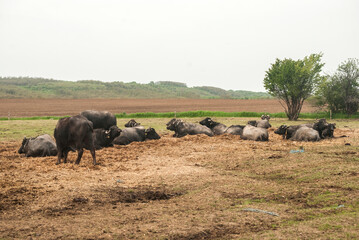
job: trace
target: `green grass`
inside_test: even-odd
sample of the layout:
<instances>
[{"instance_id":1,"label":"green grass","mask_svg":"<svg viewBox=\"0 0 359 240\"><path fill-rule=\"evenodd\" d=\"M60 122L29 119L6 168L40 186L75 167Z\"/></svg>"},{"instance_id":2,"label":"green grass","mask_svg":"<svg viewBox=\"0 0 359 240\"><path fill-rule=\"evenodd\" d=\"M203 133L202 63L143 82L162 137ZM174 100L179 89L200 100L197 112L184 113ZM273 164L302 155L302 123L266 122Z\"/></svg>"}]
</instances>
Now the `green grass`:
<instances>
[{"instance_id":1,"label":"green grass","mask_svg":"<svg viewBox=\"0 0 359 240\"><path fill-rule=\"evenodd\" d=\"M129 114L125 113L115 114L116 117L121 119L142 118L185 118L208 117L249 117L258 118L265 114L269 114L273 118L287 118L286 113L276 113L254 112L233 112L211 111L187 111L185 112L175 112L155 113L151 112L135 113L131 113ZM57 120L61 118L67 116L44 116L40 117L36 116L34 117L23 117L15 118L1 117L0 121L9 120L42 120L53 119ZM317 119L324 118L329 119L330 117L329 113L325 112L318 113L304 113L300 114L299 119ZM333 114L331 119L359 119L359 114L349 116L344 114Z\"/></svg>"}]
</instances>

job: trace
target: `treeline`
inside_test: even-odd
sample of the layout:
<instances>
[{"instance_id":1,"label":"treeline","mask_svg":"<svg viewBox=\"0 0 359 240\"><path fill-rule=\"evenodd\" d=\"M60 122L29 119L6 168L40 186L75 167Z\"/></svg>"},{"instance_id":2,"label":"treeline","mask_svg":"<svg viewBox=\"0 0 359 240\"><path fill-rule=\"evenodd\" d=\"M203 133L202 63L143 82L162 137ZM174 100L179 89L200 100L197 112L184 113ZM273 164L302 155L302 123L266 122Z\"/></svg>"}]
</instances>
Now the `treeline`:
<instances>
[{"instance_id":1,"label":"treeline","mask_svg":"<svg viewBox=\"0 0 359 240\"><path fill-rule=\"evenodd\" d=\"M68 98L72 99L91 98L163 98L181 98L204 99L247 99L270 98L272 97L264 92L256 92L237 90L226 90L214 87L188 87L184 83L165 81L155 82L151 82L147 84L141 84L134 82L127 83L121 82L105 82L90 80L83 80L74 82L41 78L19 77L0 77L0 98Z\"/></svg>"}]
</instances>

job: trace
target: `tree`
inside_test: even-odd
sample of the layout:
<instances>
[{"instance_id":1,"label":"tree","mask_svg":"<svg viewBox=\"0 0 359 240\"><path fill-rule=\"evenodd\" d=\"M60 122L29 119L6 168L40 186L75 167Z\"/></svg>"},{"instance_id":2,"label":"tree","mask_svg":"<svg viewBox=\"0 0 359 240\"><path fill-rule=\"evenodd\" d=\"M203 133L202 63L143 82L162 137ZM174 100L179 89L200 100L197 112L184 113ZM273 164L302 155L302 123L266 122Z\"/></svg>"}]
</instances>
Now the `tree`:
<instances>
[{"instance_id":1,"label":"tree","mask_svg":"<svg viewBox=\"0 0 359 240\"><path fill-rule=\"evenodd\" d=\"M348 59L347 61L343 62L339 65L337 70L334 74L323 81L318 91L317 95L318 95L317 99L321 99L322 100L318 103L322 105L327 105L330 110L334 112L343 112L347 114L353 114L357 112L359 107L359 59Z\"/></svg>"},{"instance_id":2,"label":"tree","mask_svg":"<svg viewBox=\"0 0 359 240\"><path fill-rule=\"evenodd\" d=\"M318 54L312 54L308 57L306 57L302 60L283 59L285 60L276 59L276 61L269 69L266 73L264 81L264 86L270 95L277 97L282 105L289 120L297 120L305 100L312 95L317 85L324 78L320 74L321 70L324 65L321 61L322 53Z\"/></svg>"}]
</instances>

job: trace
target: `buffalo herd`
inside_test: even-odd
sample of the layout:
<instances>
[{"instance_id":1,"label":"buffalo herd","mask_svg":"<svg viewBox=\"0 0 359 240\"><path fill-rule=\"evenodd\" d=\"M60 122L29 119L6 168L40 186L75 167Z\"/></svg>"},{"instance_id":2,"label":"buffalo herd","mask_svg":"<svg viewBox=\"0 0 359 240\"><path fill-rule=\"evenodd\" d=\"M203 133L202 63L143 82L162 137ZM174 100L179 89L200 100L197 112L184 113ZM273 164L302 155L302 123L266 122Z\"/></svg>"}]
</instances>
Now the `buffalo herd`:
<instances>
[{"instance_id":1,"label":"buffalo herd","mask_svg":"<svg viewBox=\"0 0 359 240\"><path fill-rule=\"evenodd\" d=\"M95 111L89 110L83 112L78 115L70 117L66 117L59 120L54 131L55 142L50 135L46 134L33 138L24 138L18 153L24 153L26 157L34 157L57 156L57 164L60 164L62 159L65 164L67 160L68 151L77 151L78 155L75 164L79 164L85 148L90 151L93 159L93 164L96 165L96 157L95 150L116 145L126 145L132 142L141 142L147 140L155 140L161 138L154 129L150 127L147 129L133 119L126 123L123 129L118 128L115 115L106 111ZM188 135L204 134L210 136L226 134L239 135L241 139L245 140L262 141L268 141L269 137L268 130L271 126L269 122L271 116L267 115L263 115L260 120L249 121L246 125L235 125L227 126L221 123L214 121L208 117L198 123L186 122L180 119L171 119L166 125L167 129L174 132L173 137L179 138ZM282 135L283 139L298 141L318 141L325 138L333 138L335 124L329 123L324 119L321 119L312 124L306 124L290 126L282 125L274 131L275 134Z\"/></svg>"}]
</instances>

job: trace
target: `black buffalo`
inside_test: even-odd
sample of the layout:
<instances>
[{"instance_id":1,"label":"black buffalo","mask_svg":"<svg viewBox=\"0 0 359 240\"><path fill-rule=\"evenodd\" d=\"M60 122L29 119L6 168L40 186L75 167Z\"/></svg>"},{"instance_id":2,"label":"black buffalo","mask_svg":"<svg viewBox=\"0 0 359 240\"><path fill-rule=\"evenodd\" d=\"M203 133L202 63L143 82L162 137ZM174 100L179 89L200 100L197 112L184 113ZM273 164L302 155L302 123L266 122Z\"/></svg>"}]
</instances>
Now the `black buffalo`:
<instances>
[{"instance_id":1,"label":"black buffalo","mask_svg":"<svg viewBox=\"0 0 359 240\"><path fill-rule=\"evenodd\" d=\"M184 122L183 120L173 118L175 119L170 120L166 125L168 130L174 131L175 132L174 137L182 137L188 135L205 134L209 136L213 136L214 135L211 129L205 126L199 124L191 123Z\"/></svg>"},{"instance_id":2,"label":"black buffalo","mask_svg":"<svg viewBox=\"0 0 359 240\"><path fill-rule=\"evenodd\" d=\"M122 130L120 129L116 126L111 126L109 130L101 129L94 129L93 134L94 146L96 150L106 147L110 147L113 146L112 141L117 137L120 135Z\"/></svg>"},{"instance_id":3,"label":"black buffalo","mask_svg":"<svg viewBox=\"0 0 359 240\"><path fill-rule=\"evenodd\" d=\"M54 136L56 140L58 155L57 153L58 159L57 164L61 164L61 159L64 158L64 163L68 162L67 161L67 155L70 150L78 150L78 156L75 164L79 164L83 153L83 148L90 150L93 160L93 164L96 165L95 149L94 145L93 136L93 125L91 121L81 115L76 116L63 118L59 120L54 131Z\"/></svg>"},{"instance_id":4,"label":"black buffalo","mask_svg":"<svg viewBox=\"0 0 359 240\"><path fill-rule=\"evenodd\" d=\"M146 139L155 140L162 138L157 134L157 133L154 128L149 127L149 128L145 130L146 138Z\"/></svg>"},{"instance_id":5,"label":"black buffalo","mask_svg":"<svg viewBox=\"0 0 359 240\"><path fill-rule=\"evenodd\" d=\"M27 138L25 137L22 142L22 144L18 151L19 155L20 154L24 153L26 157L37 157L52 156L56 156L57 154L57 148L55 143L51 136L47 134L43 134L45 135L41 135L34 138Z\"/></svg>"},{"instance_id":6,"label":"black buffalo","mask_svg":"<svg viewBox=\"0 0 359 240\"><path fill-rule=\"evenodd\" d=\"M324 139L325 138L333 138L334 136L334 134L335 124L328 123L326 120L327 119L321 119L314 123L313 128L319 132L319 134L320 138Z\"/></svg>"},{"instance_id":7,"label":"black buffalo","mask_svg":"<svg viewBox=\"0 0 359 240\"><path fill-rule=\"evenodd\" d=\"M110 127L116 125L117 123L117 121L115 115L107 111L99 111L87 110L82 112L79 114L85 117L90 121L93 123L93 129L103 128L104 129L109 130Z\"/></svg>"},{"instance_id":8,"label":"black buffalo","mask_svg":"<svg viewBox=\"0 0 359 240\"><path fill-rule=\"evenodd\" d=\"M128 120L130 121L128 122L123 126L128 127L133 127L140 126L140 123L136 122L134 119L130 119L132 120Z\"/></svg>"},{"instance_id":9,"label":"black buffalo","mask_svg":"<svg viewBox=\"0 0 359 240\"><path fill-rule=\"evenodd\" d=\"M240 135L244 126L242 128L237 125L232 125L229 127L221 123L213 121L211 118L208 117L201 121L200 120L200 124L205 126L211 129L214 134L217 135L225 134L226 133L236 135Z\"/></svg>"},{"instance_id":10,"label":"black buffalo","mask_svg":"<svg viewBox=\"0 0 359 240\"><path fill-rule=\"evenodd\" d=\"M146 140L147 139L159 139L160 137L153 128L146 129L142 126L138 126L134 127L131 127L122 129L121 135L117 137L113 140L112 144L123 145L127 145L133 142L141 142Z\"/></svg>"},{"instance_id":11,"label":"black buffalo","mask_svg":"<svg viewBox=\"0 0 359 240\"><path fill-rule=\"evenodd\" d=\"M283 139L290 139L299 128L304 127L313 128L313 124L303 124L299 125L291 125L293 126L282 125L277 129L274 132L275 134L282 135Z\"/></svg>"}]
</instances>

